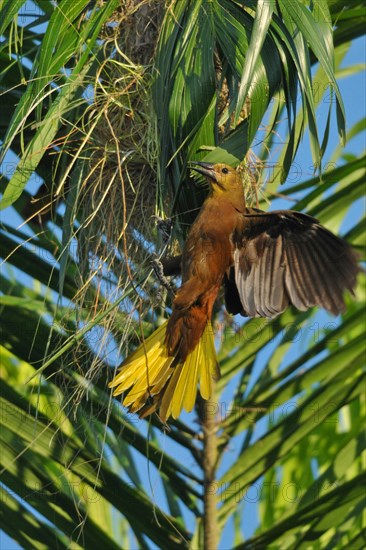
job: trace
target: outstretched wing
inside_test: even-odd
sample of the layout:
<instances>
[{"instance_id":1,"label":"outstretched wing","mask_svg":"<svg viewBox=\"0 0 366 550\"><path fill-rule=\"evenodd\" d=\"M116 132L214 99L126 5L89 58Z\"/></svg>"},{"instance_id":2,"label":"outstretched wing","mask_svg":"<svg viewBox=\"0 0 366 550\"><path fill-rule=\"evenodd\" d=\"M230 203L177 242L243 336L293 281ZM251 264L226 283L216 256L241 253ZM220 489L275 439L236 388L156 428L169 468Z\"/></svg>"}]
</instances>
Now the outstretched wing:
<instances>
[{"instance_id":1,"label":"outstretched wing","mask_svg":"<svg viewBox=\"0 0 366 550\"><path fill-rule=\"evenodd\" d=\"M343 295L345 290L353 291L359 269L356 254L347 243L320 225L316 219L308 215L293 211L275 211L268 213L255 209L249 209L243 218L241 226L233 233L234 255L234 264L225 279L225 294L228 311L254 317L274 317L284 311L288 305L292 304L300 310L305 310L313 306L321 306L335 315L345 310Z\"/></svg>"}]
</instances>

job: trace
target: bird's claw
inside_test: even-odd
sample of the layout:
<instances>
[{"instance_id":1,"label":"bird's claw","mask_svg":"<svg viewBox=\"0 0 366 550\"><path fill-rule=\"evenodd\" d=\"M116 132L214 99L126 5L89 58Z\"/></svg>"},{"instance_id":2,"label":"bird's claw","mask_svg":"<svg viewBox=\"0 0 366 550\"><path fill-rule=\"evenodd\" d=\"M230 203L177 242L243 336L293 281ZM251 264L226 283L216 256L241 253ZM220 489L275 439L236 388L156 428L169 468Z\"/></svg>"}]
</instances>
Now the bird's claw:
<instances>
[{"instance_id":1,"label":"bird's claw","mask_svg":"<svg viewBox=\"0 0 366 550\"><path fill-rule=\"evenodd\" d=\"M163 264L159 258L156 254L153 254L153 258L151 260L151 264L155 274L158 279L162 285L163 286L170 292L175 296L175 292L173 287L170 282L167 278L164 273L164 269Z\"/></svg>"}]
</instances>

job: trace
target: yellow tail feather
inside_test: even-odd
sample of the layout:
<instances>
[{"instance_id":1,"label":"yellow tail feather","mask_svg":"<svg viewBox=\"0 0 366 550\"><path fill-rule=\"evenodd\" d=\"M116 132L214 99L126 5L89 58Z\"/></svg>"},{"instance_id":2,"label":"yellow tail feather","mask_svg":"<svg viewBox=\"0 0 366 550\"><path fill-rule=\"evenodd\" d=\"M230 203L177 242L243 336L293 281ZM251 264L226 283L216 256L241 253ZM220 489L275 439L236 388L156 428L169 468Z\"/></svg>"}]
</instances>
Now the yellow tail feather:
<instances>
[{"instance_id":1,"label":"yellow tail feather","mask_svg":"<svg viewBox=\"0 0 366 550\"><path fill-rule=\"evenodd\" d=\"M199 343L193 351L189 354L184 362L176 362L174 356L168 356L165 344L167 321L147 338L139 348L124 361L119 372L108 386L115 389L112 395L116 396L128 391L123 400L123 405L129 408L131 412L140 412L140 416L146 416L158 409L160 418L165 422L170 415L177 419L183 408L189 413L195 405L198 384L201 396L205 399L209 399L212 393L212 379L217 378L217 362L211 323L208 322Z\"/></svg>"}]
</instances>

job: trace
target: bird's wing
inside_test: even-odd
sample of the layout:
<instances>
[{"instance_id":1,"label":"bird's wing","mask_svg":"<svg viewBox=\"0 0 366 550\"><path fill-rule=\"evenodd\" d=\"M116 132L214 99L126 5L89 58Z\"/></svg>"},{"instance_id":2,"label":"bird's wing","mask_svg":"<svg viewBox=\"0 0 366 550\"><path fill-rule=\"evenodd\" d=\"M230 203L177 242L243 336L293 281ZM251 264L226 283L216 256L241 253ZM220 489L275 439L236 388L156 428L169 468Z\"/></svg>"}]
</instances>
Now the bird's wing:
<instances>
[{"instance_id":1,"label":"bird's wing","mask_svg":"<svg viewBox=\"0 0 366 550\"><path fill-rule=\"evenodd\" d=\"M357 255L345 241L337 237L320 225L316 219L308 215L293 211L275 211L268 213L255 209L248 209L232 236L234 247L234 264L225 279L226 301L229 312L242 314L253 317L274 317L284 311L287 306L292 304L301 311L313 306L319 306L336 315L345 309L343 295L344 289L353 290L358 272Z\"/></svg>"}]
</instances>

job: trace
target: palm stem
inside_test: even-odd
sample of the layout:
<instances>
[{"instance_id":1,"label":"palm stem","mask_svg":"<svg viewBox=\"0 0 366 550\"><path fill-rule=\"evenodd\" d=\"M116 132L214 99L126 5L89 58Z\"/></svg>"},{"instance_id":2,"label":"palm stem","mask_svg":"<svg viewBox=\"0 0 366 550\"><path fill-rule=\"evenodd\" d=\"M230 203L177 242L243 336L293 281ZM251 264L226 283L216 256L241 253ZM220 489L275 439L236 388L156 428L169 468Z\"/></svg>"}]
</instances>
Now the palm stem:
<instances>
[{"instance_id":1,"label":"palm stem","mask_svg":"<svg viewBox=\"0 0 366 550\"><path fill-rule=\"evenodd\" d=\"M202 464L204 475L204 515L203 519L204 535L204 550L214 550L218 547L219 535L217 520L217 487L216 480L217 456L218 444L216 420L217 402L213 398L203 402L202 411L203 443L203 460Z\"/></svg>"}]
</instances>

